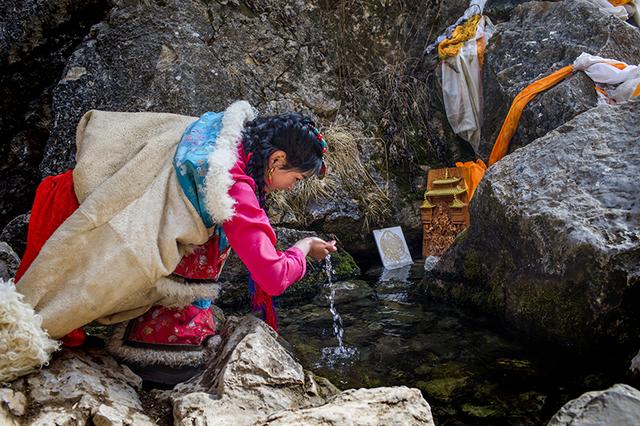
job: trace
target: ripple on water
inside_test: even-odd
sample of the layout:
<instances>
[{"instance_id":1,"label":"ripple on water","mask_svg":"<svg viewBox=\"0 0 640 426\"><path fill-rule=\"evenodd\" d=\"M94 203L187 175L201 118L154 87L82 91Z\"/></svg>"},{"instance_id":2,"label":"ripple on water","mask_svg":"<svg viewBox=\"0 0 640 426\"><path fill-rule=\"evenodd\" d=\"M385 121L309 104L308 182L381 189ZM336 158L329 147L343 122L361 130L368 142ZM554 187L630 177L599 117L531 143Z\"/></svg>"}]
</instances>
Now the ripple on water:
<instances>
[{"instance_id":1,"label":"ripple on water","mask_svg":"<svg viewBox=\"0 0 640 426\"><path fill-rule=\"evenodd\" d=\"M304 366L327 378L342 388L405 385L420 388L431 406L437 424L476 424L485 425L506 424L531 425L545 423L561 405L588 390L608 387L615 382L615 377L580 366L573 360L560 360L555 352L523 346L527 338L515 336L478 315L462 312L455 308L418 298L410 291L424 270L422 264L390 274L368 271L365 276L367 281L348 286L340 284L336 287L347 294L340 295L348 302L340 304L338 314L336 304L324 297L315 298L310 304L280 310L282 336L293 345ZM330 288L325 288L324 296L335 297Z\"/></svg>"}]
</instances>

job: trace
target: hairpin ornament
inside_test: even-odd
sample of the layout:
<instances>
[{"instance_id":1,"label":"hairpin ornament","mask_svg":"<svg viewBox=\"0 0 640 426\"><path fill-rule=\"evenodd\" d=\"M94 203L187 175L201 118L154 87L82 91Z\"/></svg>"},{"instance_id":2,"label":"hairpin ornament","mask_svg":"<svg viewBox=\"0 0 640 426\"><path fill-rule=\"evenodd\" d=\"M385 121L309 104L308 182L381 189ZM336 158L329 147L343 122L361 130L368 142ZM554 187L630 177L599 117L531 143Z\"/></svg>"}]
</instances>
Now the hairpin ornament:
<instances>
[{"instance_id":1,"label":"hairpin ornament","mask_svg":"<svg viewBox=\"0 0 640 426\"><path fill-rule=\"evenodd\" d=\"M322 159L322 164L318 174L318 176L321 180L326 175L327 169L325 158L326 153L328 149L328 145L324 137L320 131L314 126L312 130L315 135L317 140L321 147Z\"/></svg>"}]
</instances>

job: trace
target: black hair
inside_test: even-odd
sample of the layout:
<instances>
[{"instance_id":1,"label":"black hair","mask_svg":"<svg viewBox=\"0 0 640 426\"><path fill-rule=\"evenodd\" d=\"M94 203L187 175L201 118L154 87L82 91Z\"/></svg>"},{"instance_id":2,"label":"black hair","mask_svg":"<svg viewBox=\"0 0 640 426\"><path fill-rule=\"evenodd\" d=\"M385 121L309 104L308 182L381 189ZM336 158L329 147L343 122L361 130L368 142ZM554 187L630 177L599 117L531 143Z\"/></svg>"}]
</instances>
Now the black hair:
<instances>
[{"instance_id":1,"label":"black hair","mask_svg":"<svg viewBox=\"0 0 640 426\"><path fill-rule=\"evenodd\" d=\"M261 116L245 124L242 136L242 141L245 154L251 154L247 167L247 174L254 179L260 204L264 206L265 196L265 170L269 156L278 149L286 152L286 160L285 169L294 169L304 173L310 171L314 174L319 174L323 167L323 148L318 138L315 123L309 118L297 113L287 113L273 116Z\"/></svg>"}]
</instances>

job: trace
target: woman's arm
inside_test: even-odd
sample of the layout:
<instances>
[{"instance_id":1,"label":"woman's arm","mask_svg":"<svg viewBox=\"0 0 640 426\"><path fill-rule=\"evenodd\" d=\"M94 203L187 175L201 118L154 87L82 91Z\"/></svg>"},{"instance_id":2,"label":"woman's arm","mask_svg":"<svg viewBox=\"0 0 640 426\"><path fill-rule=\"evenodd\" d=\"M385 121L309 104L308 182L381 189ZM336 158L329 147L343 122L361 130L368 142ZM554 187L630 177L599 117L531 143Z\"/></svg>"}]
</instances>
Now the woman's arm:
<instances>
[{"instance_id":1,"label":"woman's arm","mask_svg":"<svg viewBox=\"0 0 640 426\"><path fill-rule=\"evenodd\" d=\"M284 251L280 251L275 249L276 237L265 212L259 205L256 197L251 186L247 182L237 181L229 191L229 195L236 200L235 215L222 225L231 246L246 266L255 282L267 293L273 296L279 295L292 284L302 278L306 271L306 255L310 255L316 258L322 258L328 253L335 250L335 242L327 243L318 238L306 238L299 241L292 247Z\"/></svg>"}]
</instances>

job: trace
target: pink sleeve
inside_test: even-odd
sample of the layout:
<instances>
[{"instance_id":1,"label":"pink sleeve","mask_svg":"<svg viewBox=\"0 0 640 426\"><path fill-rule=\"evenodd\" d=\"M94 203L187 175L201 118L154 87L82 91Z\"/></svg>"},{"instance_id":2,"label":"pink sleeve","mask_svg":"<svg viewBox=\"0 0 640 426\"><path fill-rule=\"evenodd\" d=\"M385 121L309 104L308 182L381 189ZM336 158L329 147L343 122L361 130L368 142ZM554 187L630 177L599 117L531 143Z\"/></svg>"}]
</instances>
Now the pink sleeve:
<instances>
[{"instance_id":1,"label":"pink sleeve","mask_svg":"<svg viewBox=\"0 0 640 426\"><path fill-rule=\"evenodd\" d=\"M232 248L247 267L254 281L268 294L274 296L280 295L285 289L303 277L306 271L306 260L302 251L294 247L282 252L275 249L276 237L265 212L260 206L251 186L247 182L237 181L229 191L229 195L236 200L235 209L235 215L228 221L223 224L223 229Z\"/></svg>"}]
</instances>

